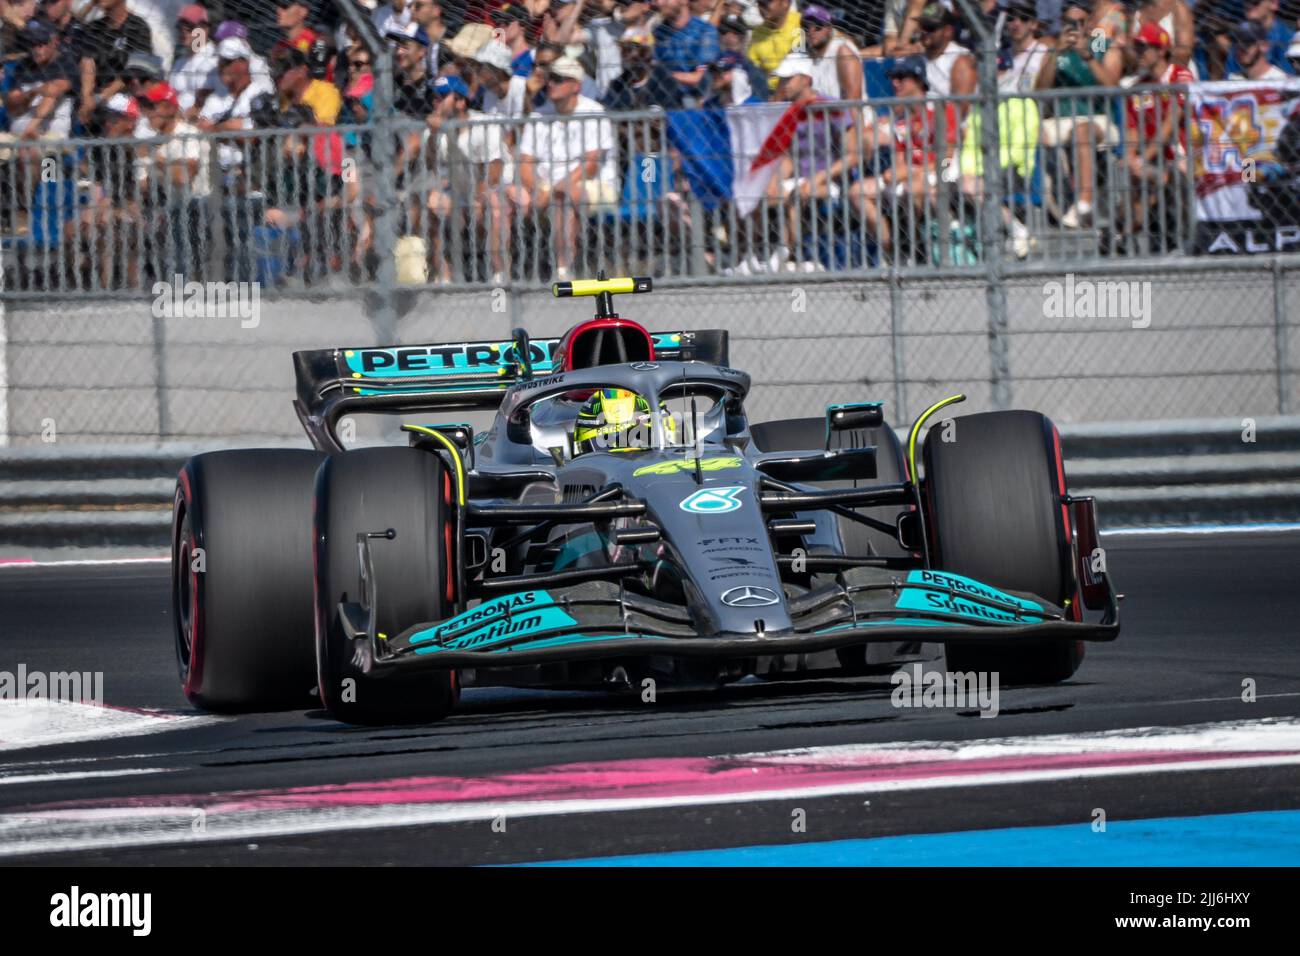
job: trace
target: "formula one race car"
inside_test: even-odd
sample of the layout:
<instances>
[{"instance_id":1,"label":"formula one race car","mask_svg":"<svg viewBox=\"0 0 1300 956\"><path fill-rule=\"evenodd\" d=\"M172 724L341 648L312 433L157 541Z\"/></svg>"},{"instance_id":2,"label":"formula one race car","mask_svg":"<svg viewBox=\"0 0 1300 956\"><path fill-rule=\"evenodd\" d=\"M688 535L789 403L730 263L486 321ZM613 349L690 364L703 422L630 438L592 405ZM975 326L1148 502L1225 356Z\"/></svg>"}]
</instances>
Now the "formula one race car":
<instances>
[{"instance_id":1,"label":"formula one race car","mask_svg":"<svg viewBox=\"0 0 1300 956\"><path fill-rule=\"evenodd\" d=\"M517 329L511 341L296 352L297 412L316 450L265 449L214 452L189 459L178 476L172 536L176 644L185 692L198 707L233 712L309 705L311 692L336 718L353 723L424 722L445 716L466 684L643 690L645 680L697 686L742 678L864 672L945 646L950 670L998 671L1003 682L1061 682L1080 665L1083 641L1115 639L1119 628L1117 601L1097 551L1094 502L1067 494L1057 429L1038 412L998 411L945 420L917 444L928 419L961 396L937 402L911 426L905 451L876 403L831 404L824 417L750 423L743 408L751 378L728 364L728 334L721 330L650 332L614 314L612 294L650 292L649 278L559 282L555 296L597 296L597 315L557 340L533 340ZM345 449L337 433L341 417L358 412L403 414L496 408L485 433L459 423L405 424L409 445Z\"/></svg>"}]
</instances>

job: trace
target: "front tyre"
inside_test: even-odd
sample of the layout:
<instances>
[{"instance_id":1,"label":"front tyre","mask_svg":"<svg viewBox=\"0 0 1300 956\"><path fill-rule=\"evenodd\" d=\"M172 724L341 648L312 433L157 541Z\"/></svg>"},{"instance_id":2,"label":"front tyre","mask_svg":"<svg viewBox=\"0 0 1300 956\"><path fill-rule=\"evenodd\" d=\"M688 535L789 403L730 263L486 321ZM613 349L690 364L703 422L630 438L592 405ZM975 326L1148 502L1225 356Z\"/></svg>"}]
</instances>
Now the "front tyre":
<instances>
[{"instance_id":1,"label":"front tyre","mask_svg":"<svg viewBox=\"0 0 1300 956\"><path fill-rule=\"evenodd\" d=\"M394 530L393 539L371 539L378 633L393 636L412 624L448 617L455 600L454 553L451 522L452 481L441 458L427 451L403 447L361 448L330 457L320 468L316 481L314 544L316 564L315 618L318 686L322 703L334 718L353 724L423 723L439 720L449 712L459 696L456 675L452 670L375 676L368 642L347 638L337 610L339 602L361 600L362 590L357 534Z\"/></svg>"},{"instance_id":2,"label":"front tyre","mask_svg":"<svg viewBox=\"0 0 1300 956\"><path fill-rule=\"evenodd\" d=\"M957 417L947 442L940 428L927 433L924 450L927 515L936 568L959 573L1001 588L1033 593L1064 607L1074 620L1079 620L1080 608L1069 511L1063 500L1066 491L1059 436L1053 422L1037 412L1012 410ZM994 644L947 644L948 670L998 672L1002 683L1056 683L1072 677L1083 659L1082 641L1016 641Z\"/></svg>"}]
</instances>

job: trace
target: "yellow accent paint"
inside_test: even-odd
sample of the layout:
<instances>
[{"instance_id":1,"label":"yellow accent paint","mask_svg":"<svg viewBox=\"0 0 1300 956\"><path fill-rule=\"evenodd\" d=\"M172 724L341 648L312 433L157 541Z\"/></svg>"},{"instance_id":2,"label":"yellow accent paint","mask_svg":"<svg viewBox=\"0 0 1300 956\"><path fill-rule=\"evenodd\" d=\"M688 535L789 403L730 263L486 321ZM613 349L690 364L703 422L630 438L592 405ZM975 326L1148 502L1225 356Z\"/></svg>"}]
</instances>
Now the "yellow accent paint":
<instances>
[{"instance_id":1,"label":"yellow accent paint","mask_svg":"<svg viewBox=\"0 0 1300 956\"><path fill-rule=\"evenodd\" d=\"M464 464L458 447L446 436L436 430L424 426L409 424L404 424L401 429L431 436L444 444L450 453L456 470L457 486L457 498L459 505L464 506L466 502L466 482Z\"/></svg>"},{"instance_id":2,"label":"yellow accent paint","mask_svg":"<svg viewBox=\"0 0 1300 956\"><path fill-rule=\"evenodd\" d=\"M916 419L909 433L908 450L909 478L915 484L918 480L918 474L916 464L916 446L920 431L926 420L939 410L949 405L965 401L966 397L964 394L959 394L937 402L928 408Z\"/></svg>"}]
</instances>

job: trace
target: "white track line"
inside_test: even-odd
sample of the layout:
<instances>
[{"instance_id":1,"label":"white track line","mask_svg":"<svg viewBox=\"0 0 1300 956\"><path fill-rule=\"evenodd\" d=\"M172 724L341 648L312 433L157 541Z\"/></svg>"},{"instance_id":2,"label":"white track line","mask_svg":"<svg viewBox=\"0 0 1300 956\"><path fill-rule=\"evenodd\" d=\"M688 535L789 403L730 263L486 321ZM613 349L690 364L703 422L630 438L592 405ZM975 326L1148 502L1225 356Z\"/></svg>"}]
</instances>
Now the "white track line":
<instances>
[{"instance_id":1,"label":"white track line","mask_svg":"<svg viewBox=\"0 0 1300 956\"><path fill-rule=\"evenodd\" d=\"M72 559L48 561L26 560L12 560L0 559L0 570L69 567L86 567L105 566L170 564L170 556L97 559Z\"/></svg>"},{"instance_id":2,"label":"white track line","mask_svg":"<svg viewBox=\"0 0 1300 956\"><path fill-rule=\"evenodd\" d=\"M941 750L946 760L976 760L1016 755L1185 750L1182 761L1092 766L1038 767L943 775L857 780L831 784L775 787L756 790L677 795L425 803L295 808L269 807L225 812L174 806L113 806L25 811L0 816L0 857L65 851L218 841L241 841L338 831L488 821L501 817L530 817L803 799L874 793L1040 783L1079 779L1300 765L1300 720L1266 720L1254 722L1229 722L1188 727L1151 727L1086 735L1066 734L956 742L931 741L810 748L730 757L775 764L824 763L834 765L893 751ZM1215 752L1239 755L1216 759Z\"/></svg>"}]
</instances>

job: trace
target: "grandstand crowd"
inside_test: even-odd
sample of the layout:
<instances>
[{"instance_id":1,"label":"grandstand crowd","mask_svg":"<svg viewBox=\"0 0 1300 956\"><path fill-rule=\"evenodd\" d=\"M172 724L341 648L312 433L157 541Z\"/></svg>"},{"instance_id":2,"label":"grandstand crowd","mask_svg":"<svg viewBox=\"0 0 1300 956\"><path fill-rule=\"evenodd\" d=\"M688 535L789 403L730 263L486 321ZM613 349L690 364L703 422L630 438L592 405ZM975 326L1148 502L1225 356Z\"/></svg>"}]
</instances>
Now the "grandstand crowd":
<instances>
[{"instance_id":1,"label":"grandstand crowd","mask_svg":"<svg viewBox=\"0 0 1300 956\"><path fill-rule=\"evenodd\" d=\"M978 33L950 3L918 0L496 0L348 0L369 20L391 59L395 125L390 160L396 252L412 281L504 281L524 275L564 278L582 271L593 219L641 241L645 257L694 247L716 271L815 270L895 250L948 189L954 203L978 204L983 187L979 156ZM20 280L38 286L130 287L171 273L271 280L373 275L381 205L375 143L377 65L367 44L332 2L297 0L0 0L0 234L28 266ZM1272 81L1300 73L1299 4L1268 0L980 0L977 6L996 44L998 85L1010 98L999 109L1006 180L1026 190L1040 149L1061 155L1052 223L1064 231L1098 224L1099 150L1114 150L1125 199L1106 227L1128 237L1153 233L1155 199L1187 173L1184 86L1194 80ZM743 131L721 119L725 108L766 102L806 106L784 139L763 127L755 150L779 147L757 205L741 203L734 154ZM811 214L824 232L859 230L863 246L827 254L825 243L807 242ZM1032 237L1019 210L1004 210L1008 247L1026 256ZM1121 92L1134 85L1172 87L1170 94ZM870 104L890 96L912 101L878 110Z\"/></svg>"}]
</instances>

